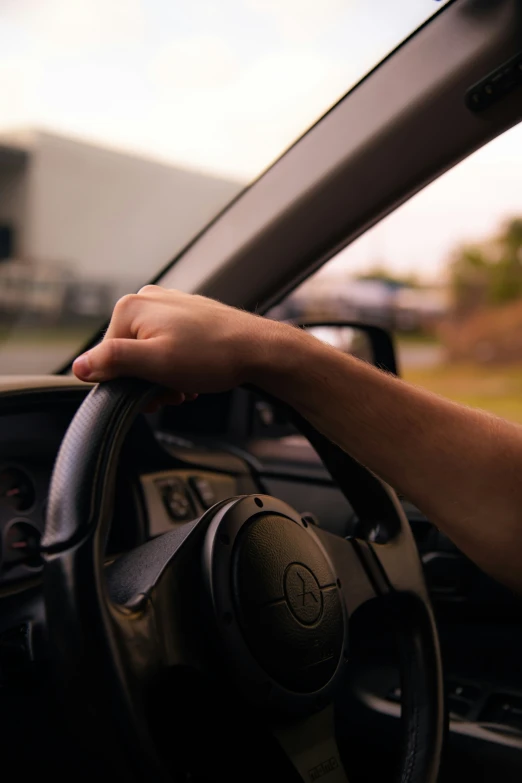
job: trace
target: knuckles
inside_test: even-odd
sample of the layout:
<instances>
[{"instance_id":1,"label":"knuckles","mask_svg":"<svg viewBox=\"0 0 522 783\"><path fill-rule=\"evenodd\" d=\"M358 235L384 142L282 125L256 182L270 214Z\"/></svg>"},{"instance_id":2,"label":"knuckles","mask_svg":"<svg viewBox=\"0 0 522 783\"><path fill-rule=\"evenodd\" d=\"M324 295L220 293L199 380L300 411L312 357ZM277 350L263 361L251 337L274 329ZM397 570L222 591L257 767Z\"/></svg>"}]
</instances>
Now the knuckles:
<instances>
[{"instance_id":1,"label":"knuckles","mask_svg":"<svg viewBox=\"0 0 522 783\"><path fill-rule=\"evenodd\" d=\"M139 304L143 304L143 297L146 296L157 295L162 290L159 286L151 285L145 285L136 293L132 293L126 294L119 299L118 299L113 308L113 312L117 314L127 312L129 309L134 308Z\"/></svg>"},{"instance_id":2,"label":"knuckles","mask_svg":"<svg viewBox=\"0 0 522 783\"><path fill-rule=\"evenodd\" d=\"M127 312L130 308L135 306L135 305L138 300L138 294L127 294L118 299L113 309L113 314L118 315Z\"/></svg>"},{"instance_id":3,"label":"knuckles","mask_svg":"<svg viewBox=\"0 0 522 783\"><path fill-rule=\"evenodd\" d=\"M157 293L162 290L160 286L148 284L139 289L137 296L150 295L158 294Z\"/></svg>"}]
</instances>

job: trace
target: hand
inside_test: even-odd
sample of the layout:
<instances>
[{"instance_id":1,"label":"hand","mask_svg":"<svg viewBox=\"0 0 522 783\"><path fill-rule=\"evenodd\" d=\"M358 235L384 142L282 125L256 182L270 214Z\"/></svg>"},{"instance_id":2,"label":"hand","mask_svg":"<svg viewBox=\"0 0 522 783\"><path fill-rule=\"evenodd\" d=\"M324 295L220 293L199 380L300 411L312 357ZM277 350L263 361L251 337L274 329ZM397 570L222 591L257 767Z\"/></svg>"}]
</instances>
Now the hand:
<instances>
[{"instance_id":1,"label":"hand","mask_svg":"<svg viewBox=\"0 0 522 783\"><path fill-rule=\"evenodd\" d=\"M125 296L115 306L109 327L102 342L75 361L73 369L78 378L85 381L100 382L122 376L142 378L176 391L163 400L172 403L178 403L201 392L219 392L253 380L254 369L268 359L272 334L279 329L287 327L204 297L190 295L156 286L145 286L139 293Z\"/></svg>"}]
</instances>

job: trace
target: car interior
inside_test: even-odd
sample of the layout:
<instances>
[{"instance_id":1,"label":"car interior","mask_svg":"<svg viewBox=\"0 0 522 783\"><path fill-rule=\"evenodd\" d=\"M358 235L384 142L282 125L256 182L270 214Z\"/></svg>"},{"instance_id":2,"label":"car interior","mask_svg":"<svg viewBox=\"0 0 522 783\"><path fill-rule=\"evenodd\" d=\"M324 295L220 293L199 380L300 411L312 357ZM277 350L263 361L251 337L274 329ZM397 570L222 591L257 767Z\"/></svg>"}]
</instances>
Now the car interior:
<instances>
[{"instance_id":1,"label":"car interior","mask_svg":"<svg viewBox=\"0 0 522 783\"><path fill-rule=\"evenodd\" d=\"M152 413L142 411L158 389L129 378L91 387L74 379L72 359L53 375L0 377L0 690L2 762L6 777L17 779L156 781L409 781L519 781L522 777L522 629L520 600L473 565L422 512L335 446L292 410L254 388L239 388ZM460 161L522 120L522 3L518 0L455 0L446 4L376 67L192 240L151 283L215 298L264 315L348 244ZM369 328L375 365L401 374L390 334ZM85 347L95 345L104 335L100 329Z\"/></svg>"}]
</instances>

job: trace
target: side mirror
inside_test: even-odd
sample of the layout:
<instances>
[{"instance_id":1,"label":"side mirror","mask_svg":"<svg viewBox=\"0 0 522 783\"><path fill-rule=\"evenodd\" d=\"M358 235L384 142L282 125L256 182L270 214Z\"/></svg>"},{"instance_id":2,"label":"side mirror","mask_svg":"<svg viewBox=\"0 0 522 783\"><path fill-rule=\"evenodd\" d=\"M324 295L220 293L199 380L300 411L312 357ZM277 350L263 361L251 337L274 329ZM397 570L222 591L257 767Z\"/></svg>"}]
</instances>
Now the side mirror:
<instances>
[{"instance_id":1,"label":"side mirror","mask_svg":"<svg viewBox=\"0 0 522 783\"><path fill-rule=\"evenodd\" d=\"M334 321L308 321L306 322L297 322L296 325L313 335L318 339L354 356L395 375L399 375L396 354L391 333L380 327L358 323Z\"/></svg>"}]
</instances>

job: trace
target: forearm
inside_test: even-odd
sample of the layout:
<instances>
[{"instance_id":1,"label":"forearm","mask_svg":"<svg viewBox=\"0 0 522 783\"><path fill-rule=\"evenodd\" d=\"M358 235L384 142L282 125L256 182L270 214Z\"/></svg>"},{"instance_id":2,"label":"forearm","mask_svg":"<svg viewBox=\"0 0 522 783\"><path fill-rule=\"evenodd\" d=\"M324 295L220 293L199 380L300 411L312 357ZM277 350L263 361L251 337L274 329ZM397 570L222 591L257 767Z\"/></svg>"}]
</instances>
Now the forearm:
<instances>
[{"instance_id":1,"label":"forearm","mask_svg":"<svg viewBox=\"0 0 522 783\"><path fill-rule=\"evenodd\" d=\"M272 335L270 358L258 367L254 382L294 407L322 432L413 502L471 558L492 575L518 590L522 590L522 484L518 469L522 464L522 431L519 427L481 412L462 407L398 380L293 330L281 329Z\"/></svg>"},{"instance_id":2,"label":"forearm","mask_svg":"<svg viewBox=\"0 0 522 783\"><path fill-rule=\"evenodd\" d=\"M182 402L185 393L220 392L245 382L254 383L293 406L327 436L412 501L481 567L518 591L522 591L522 483L518 477L522 459L522 430L514 425L456 405L393 378L324 345L302 331L234 309L206 298L146 285L138 294L124 297L117 303L103 342L76 361L73 369L81 380L99 382L118 377L141 377L170 391L162 401Z\"/></svg>"}]
</instances>

